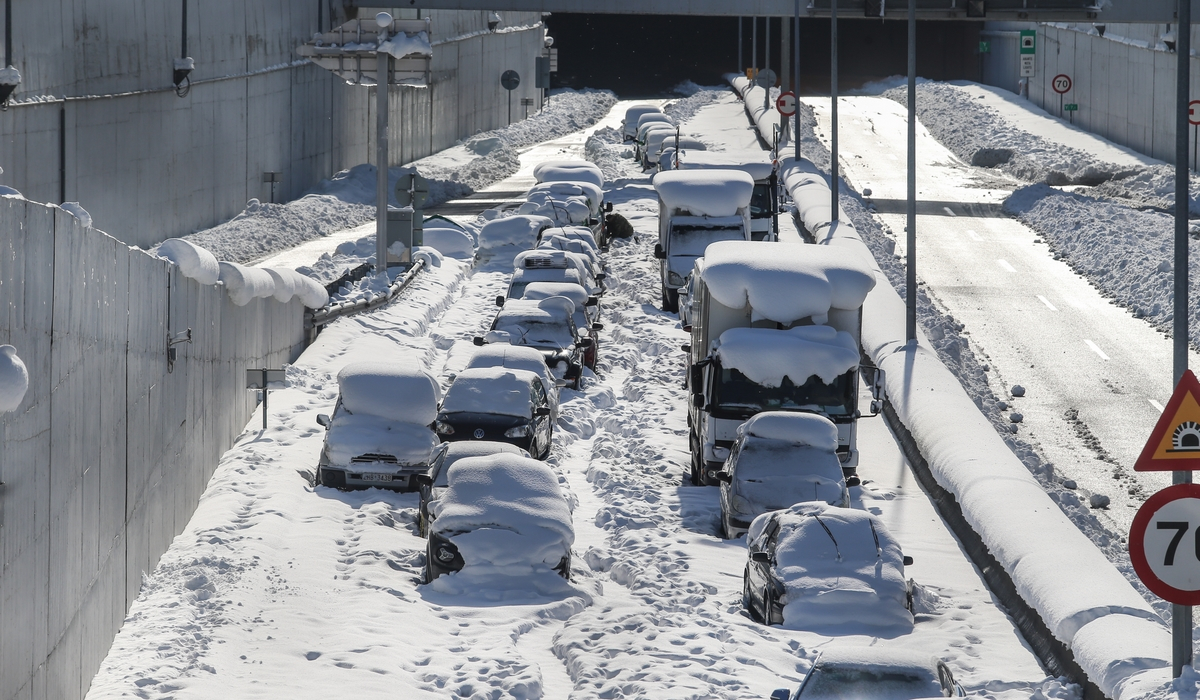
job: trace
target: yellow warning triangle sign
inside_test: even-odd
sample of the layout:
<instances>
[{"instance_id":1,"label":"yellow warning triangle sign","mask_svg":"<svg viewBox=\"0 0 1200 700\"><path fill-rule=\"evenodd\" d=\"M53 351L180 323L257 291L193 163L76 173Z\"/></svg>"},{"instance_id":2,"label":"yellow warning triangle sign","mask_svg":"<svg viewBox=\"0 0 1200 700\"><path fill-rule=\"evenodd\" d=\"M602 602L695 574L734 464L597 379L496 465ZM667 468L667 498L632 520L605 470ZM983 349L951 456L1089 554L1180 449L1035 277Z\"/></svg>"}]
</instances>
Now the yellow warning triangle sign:
<instances>
[{"instance_id":1,"label":"yellow warning triangle sign","mask_svg":"<svg viewBox=\"0 0 1200 700\"><path fill-rule=\"evenodd\" d=\"M1134 471L1191 471L1200 470L1200 383L1190 370L1185 372L1157 423L1134 467Z\"/></svg>"}]
</instances>

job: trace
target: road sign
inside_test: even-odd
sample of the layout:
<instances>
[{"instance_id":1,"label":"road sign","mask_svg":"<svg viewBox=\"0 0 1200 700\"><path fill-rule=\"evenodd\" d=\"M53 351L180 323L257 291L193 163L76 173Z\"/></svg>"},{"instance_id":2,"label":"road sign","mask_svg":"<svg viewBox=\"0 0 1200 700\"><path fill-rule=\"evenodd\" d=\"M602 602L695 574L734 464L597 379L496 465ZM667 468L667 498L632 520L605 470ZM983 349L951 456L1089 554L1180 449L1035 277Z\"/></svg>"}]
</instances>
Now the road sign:
<instances>
[{"instance_id":1,"label":"road sign","mask_svg":"<svg viewBox=\"0 0 1200 700\"><path fill-rule=\"evenodd\" d=\"M979 41L979 53L983 54L984 53L990 53L990 41Z\"/></svg>"},{"instance_id":2,"label":"road sign","mask_svg":"<svg viewBox=\"0 0 1200 700\"><path fill-rule=\"evenodd\" d=\"M776 84L777 80L775 72L770 69L762 69L757 72L755 80L757 85L768 89Z\"/></svg>"},{"instance_id":3,"label":"road sign","mask_svg":"<svg viewBox=\"0 0 1200 700\"><path fill-rule=\"evenodd\" d=\"M1070 91L1073 83L1070 77L1065 74L1057 74L1052 81L1052 87L1054 91L1060 95Z\"/></svg>"},{"instance_id":4,"label":"road sign","mask_svg":"<svg viewBox=\"0 0 1200 700\"><path fill-rule=\"evenodd\" d=\"M550 72L558 72L558 48L548 48L549 68Z\"/></svg>"},{"instance_id":5,"label":"road sign","mask_svg":"<svg viewBox=\"0 0 1200 700\"><path fill-rule=\"evenodd\" d=\"M1031 55L1036 53L1036 30L1022 30L1020 33L1020 43L1019 50L1020 54L1027 54Z\"/></svg>"},{"instance_id":6,"label":"road sign","mask_svg":"<svg viewBox=\"0 0 1200 700\"><path fill-rule=\"evenodd\" d=\"M1063 106L1064 111L1070 112L1077 111L1079 107L1077 103L1068 103Z\"/></svg>"},{"instance_id":7,"label":"road sign","mask_svg":"<svg viewBox=\"0 0 1200 700\"><path fill-rule=\"evenodd\" d=\"M1149 498L1138 511L1131 524L1128 545L1131 562L1136 573L1151 592L1169 602L1188 606L1200 604L1200 484L1176 484L1160 491Z\"/></svg>"},{"instance_id":8,"label":"road sign","mask_svg":"<svg viewBox=\"0 0 1200 700\"><path fill-rule=\"evenodd\" d=\"M1020 57L1020 77L1033 77L1035 74L1035 62L1036 56L1032 54L1022 54Z\"/></svg>"},{"instance_id":9,"label":"road sign","mask_svg":"<svg viewBox=\"0 0 1200 700\"><path fill-rule=\"evenodd\" d=\"M1189 102L1188 109L1188 120L1191 125L1196 126L1200 126L1200 100L1193 100Z\"/></svg>"},{"instance_id":10,"label":"road sign","mask_svg":"<svg viewBox=\"0 0 1200 700\"><path fill-rule=\"evenodd\" d=\"M1189 369L1184 374L1159 419L1134 467L1135 471L1194 471L1200 469L1200 383Z\"/></svg>"},{"instance_id":11,"label":"road sign","mask_svg":"<svg viewBox=\"0 0 1200 700\"><path fill-rule=\"evenodd\" d=\"M776 107L780 114L785 117L792 117L796 112L796 97L794 93L787 91L780 94L776 101Z\"/></svg>"},{"instance_id":12,"label":"road sign","mask_svg":"<svg viewBox=\"0 0 1200 700\"><path fill-rule=\"evenodd\" d=\"M501 76L500 81L502 86L509 91L515 90L520 84L520 76L515 70L506 70Z\"/></svg>"}]
</instances>

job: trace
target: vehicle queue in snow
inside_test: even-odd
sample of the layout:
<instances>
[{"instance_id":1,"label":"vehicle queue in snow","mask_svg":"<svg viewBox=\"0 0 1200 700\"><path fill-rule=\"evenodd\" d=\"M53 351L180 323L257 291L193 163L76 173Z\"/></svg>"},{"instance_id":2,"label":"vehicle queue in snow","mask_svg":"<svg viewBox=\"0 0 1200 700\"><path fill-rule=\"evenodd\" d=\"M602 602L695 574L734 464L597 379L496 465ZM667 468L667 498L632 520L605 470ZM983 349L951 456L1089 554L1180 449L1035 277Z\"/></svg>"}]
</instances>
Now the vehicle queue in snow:
<instances>
[{"instance_id":1,"label":"vehicle queue in snow","mask_svg":"<svg viewBox=\"0 0 1200 700\"><path fill-rule=\"evenodd\" d=\"M859 484L855 436L861 376L872 389L871 415L880 412L880 372L860 364L861 305L875 282L870 263L836 247L778 242L778 189L774 164L759 155L705 153L701 141L688 137L658 108L643 104L628 110L622 130L644 168L656 170L652 179L660 202L659 231L653 254L660 261L662 306L692 335L685 352L691 484L720 487L721 537L748 537L742 600L749 617L768 625L827 627L848 622L909 630L914 625L912 582L904 575L909 559L878 517L852 505L851 488ZM571 577L573 533L572 514L553 470L547 466L562 388L578 389L587 369L594 371L600 347L600 312L607 272L603 256L609 241L601 171L585 161L553 161L535 168L536 185L519 208L487 221L479 238L534 244L514 257L514 271L492 322L474 338L475 353L444 389L423 365L390 360L351 363L337 374L339 395L333 414L317 417L326 433L314 483L337 489L384 488L419 493L419 533L427 539L424 581L447 575L502 573L518 565ZM963 694L944 663L918 655L845 650L818 658L795 695L784 689L771 698L873 697L884 685L895 699Z\"/></svg>"}]
</instances>

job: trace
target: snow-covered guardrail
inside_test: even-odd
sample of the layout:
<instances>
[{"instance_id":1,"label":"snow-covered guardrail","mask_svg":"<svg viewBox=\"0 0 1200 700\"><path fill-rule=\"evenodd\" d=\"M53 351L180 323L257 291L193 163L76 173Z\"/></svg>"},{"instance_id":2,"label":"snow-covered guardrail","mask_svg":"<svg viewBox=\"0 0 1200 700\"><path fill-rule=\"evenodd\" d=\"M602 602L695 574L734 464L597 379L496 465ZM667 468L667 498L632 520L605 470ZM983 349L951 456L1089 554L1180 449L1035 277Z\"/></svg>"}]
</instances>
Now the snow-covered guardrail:
<instances>
[{"instance_id":1,"label":"snow-covered guardrail","mask_svg":"<svg viewBox=\"0 0 1200 700\"><path fill-rule=\"evenodd\" d=\"M885 373L890 406L910 436L936 484L953 498L964 519L996 562L1003 568L1020 598L1037 613L1048 632L1073 656L1074 663L1101 692L1115 700L1130 700L1147 696L1170 682L1170 635L1159 616L1127 580L1062 511L1009 448L923 336L917 343L906 343L905 302L876 267L878 283L865 301L862 340L864 350ZM796 204L801 224L819 243L858 248L866 257L875 260L844 212L833 223L830 187L825 177L810 161L781 160L780 177ZM747 111L763 131L760 88L750 87L744 77L729 80L740 94L747 95Z\"/></svg>"},{"instance_id":2,"label":"snow-covered guardrail","mask_svg":"<svg viewBox=\"0 0 1200 700\"><path fill-rule=\"evenodd\" d=\"M336 319L343 316L376 308L389 302L402 292L415 280L417 276L428 265L428 258L419 256L412 267L401 277L391 283L386 292L362 297L355 300L329 305L323 308L308 312L305 319L305 330L311 331Z\"/></svg>"}]
</instances>

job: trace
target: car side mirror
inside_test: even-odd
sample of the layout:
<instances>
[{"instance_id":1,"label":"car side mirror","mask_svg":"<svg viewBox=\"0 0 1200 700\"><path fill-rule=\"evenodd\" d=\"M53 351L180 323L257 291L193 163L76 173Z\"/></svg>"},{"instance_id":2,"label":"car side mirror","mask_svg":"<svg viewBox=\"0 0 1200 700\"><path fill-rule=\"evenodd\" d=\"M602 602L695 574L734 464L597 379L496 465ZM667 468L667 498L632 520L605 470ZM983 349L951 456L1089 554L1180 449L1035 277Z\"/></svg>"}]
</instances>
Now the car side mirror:
<instances>
[{"instance_id":1,"label":"car side mirror","mask_svg":"<svg viewBox=\"0 0 1200 700\"><path fill-rule=\"evenodd\" d=\"M657 259L665 259L666 257L665 251L662 244L656 244L654 250L653 256Z\"/></svg>"},{"instance_id":2,"label":"car side mirror","mask_svg":"<svg viewBox=\"0 0 1200 700\"><path fill-rule=\"evenodd\" d=\"M331 423L331 419L329 415L325 414L318 414L316 418L317 424L327 429L328 429Z\"/></svg>"},{"instance_id":3,"label":"car side mirror","mask_svg":"<svg viewBox=\"0 0 1200 700\"><path fill-rule=\"evenodd\" d=\"M765 551L754 551L750 553L751 561L762 563L770 563L770 554Z\"/></svg>"},{"instance_id":4,"label":"car side mirror","mask_svg":"<svg viewBox=\"0 0 1200 700\"><path fill-rule=\"evenodd\" d=\"M590 328L594 331L602 331L604 328L603 324L599 323L593 323Z\"/></svg>"},{"instance_id":5,"label":"car side mirror","mask_svg":"<svg viewBox=\"0 0 1200 700\"><path fill-rule=\"evenodd\" d=\"M703 393L697 393L693 394L692 399L692 404L695 408L702 409L705 407L705 398Z\"/></svg>"},{"instance_id":6,"label":"car side mirror","mask_svg":"<svg viewBox=\"0 0 1200 700\"><path fill-rule=\"evenodd\" d=\"M903 564L906 566L910 566L914 564L914 560L912 556L904 555L903 558Z\"/></svg>"},{"instance_id":7,"label":"car side mirror","mask_svg":"<svg viewBox=\"0 0 1200 700\"><path fill-rule=\"evenodd\" d=\"M714 476L720 481L726 483L732 483L732 475L725 471L717 471Z\"/></svg>"},{"instance_id":8,"label":"car side mirror","mask_svg":"<svg viewBox=\"0 0 1200 700\"><path fill-rule=\"evenodd\" d=\"M789 700L790 696L790 692L786 689L778 689L773 691L771 695L769 700Z\"/></svg>"},{"instance_id":9,"label":"car side mirror","mask_svg":"<svg viewBox=\"0 0 1200 700\"><path fill-rule=\"evenodd\" d=\"M495 304L499 307L503 307L506 301L506 297L502 295L498 295L495 300Z\"/></svg>"},{"instance_id":10,"label":"car side mirror","mask_svg":"<svg viewBox=\"0 0 1200 700\"><path fill-rule=\"evenodd\" d=\"M534 415L539 417L546 416L550 415L551 411L549 407L545 406L540 406L534 409Z\"/></svg>"},{"instance_id":11,"label":"car side mirror","mask_svg":"<svg viewBox=\"0 0 1200 700\"><path fill-rule=\"evenodd\" d=\"M691 349L691 345L689 344L684 344L680 346L681 350L685 353L689 353L690 355Z\"/></svg>"},{"instance_id":12,"label":"car side mirror","mask_svg":"<svg viewBox=\"0 0 1200 700\"><path fill-rule=\"evenodd\" d=\"M587 337L579 339L578 343L580 347L584 348L588 348L592 347L593 343L592 339Z\"/></svg>"},{"instance_id":13,"label":"car side mirror","mask_svg":"<svg viewBox=\"0 0 1200 700\"><path fill-rule=\"evenodd\" d=\"M613 212L613 206L612 202L605 202L604 205L604 212L609 213Z\"/></svg>"},{"instance_id":14,"label":"car side mirror","mask_svg":"<svg viewBox=\"0 0 1200 700\"><path fill-rule=\"evenodd\" d=\"M484 346L484 338L476 335L473 339L473 344L476 346Z\"/></svg>"},{"instance_id":15,"label":"car side mirror","mask_svg":"<svg viewBox=\"0 0 1200 700\"><path fill-rule=\"evenodd\" d=\"M426 474L417 474L412 477L413 481L419 485L428 487L432 485L433 478L429 474L425 473Z\"/></svg>"},{"instance_id":16,"label":"car side mirror","mask_svg":"<svg viewBox=\"0 0 1200 700\"><path fill-rule=\"evenodd\" d=\"M594 296L589 296L585 302L585 306L589 307L593 307L598 306L599 302L598 297Z\"/></svg>"},{"instance_id":17,"label":"car side mirror","mask_svg":"<svg viewBox=\"0 0 1200 700\"><path fill-rule=\"evenodd\" d=\"M607 277L606 273L601 272L594 275L594 279L599 282L604 281Z\"/></svg>"}]
</instances>

